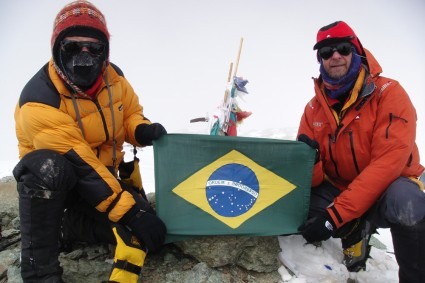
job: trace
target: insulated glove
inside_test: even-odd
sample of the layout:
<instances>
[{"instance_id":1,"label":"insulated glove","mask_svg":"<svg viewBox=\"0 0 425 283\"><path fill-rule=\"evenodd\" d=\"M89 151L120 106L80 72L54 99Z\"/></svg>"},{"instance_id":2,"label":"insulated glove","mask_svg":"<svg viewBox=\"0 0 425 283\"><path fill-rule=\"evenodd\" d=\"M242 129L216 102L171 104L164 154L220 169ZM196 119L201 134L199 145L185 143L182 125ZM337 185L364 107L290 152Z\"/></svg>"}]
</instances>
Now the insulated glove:
<instances>
[{"instance_id":1,"label":"insulated glove","mask_svg":"<svg viewBox=\"0 0 425 283\"><path fill-rule=\"evenodd\" d=\"M136 188L138 193L147 201L147 197L143 187L141 174L140 173L139 159L135 156L134 160L127 162L122 161L119 165L119 174L120 180L124 183L133 187Z\"/></svg>"},{"instance_id":2,"label":"insulated glove","mask_svg":"<svg viewBox=\"0 0 425 283\"><path fill-rule=\"evenodd\" d=\"M154 123L150 124L141 124L136 127L135 133L135 137L138 143L142 144L143 145L152 145L152 141L158 139L163 135L167 134L166 130L161 124L157 123Z\"/></svg>"},{"instance_id":3,"label":"insulated glove","mask_svg":"<svg viewBox=\"0 0 425 283\"><path fill-rule=\"evenodd\" d=\"M317 242L324 241L330 238L333 232L335 226L330 216L326 212L326 216L319 215L309 219L297 229L302 235L308 243L313 243Z\"/></svg>"},{"instance_id":4,"label":"insulated glove","mask_svg":"<svg viewBox=\"0 0 425 283\"><path fill-rule=\"evenodd\" d=\"M130 217L125 217L128 219L125 223L126 227L134 234L149 251L155 251L159 249L165 241L166 227L162 220L153 213L140 209ZM131 213L135 209L131 209Z\"/></svg>"},{"instance_id":5,"label":"insulated glove","mask_svg":"<svg viewBox=\"0 0 425 283\"><path fill-rule=\"evenodd\" d=\"M109 282L137 282L146 257L146 251L140 243L135 236L134 236L125 228L121 225L117 224L113 224L112 228L117 244L115 250L113 267L110 275Z\"/></svg>"},{"instance_id":6,"label":"insulated glove","mask_svg":"<svg viewBox=\"0 0 425 283\"><path fill-rule=\"evenodd\" d=\"M315 161L314 165L315 164L319 161L320 157L320 150L319 144L316 140L312 140L311 138L304 134L300 134L297 139L297 140L306 144L316 151Z\"/></svg>"}]
</instances>

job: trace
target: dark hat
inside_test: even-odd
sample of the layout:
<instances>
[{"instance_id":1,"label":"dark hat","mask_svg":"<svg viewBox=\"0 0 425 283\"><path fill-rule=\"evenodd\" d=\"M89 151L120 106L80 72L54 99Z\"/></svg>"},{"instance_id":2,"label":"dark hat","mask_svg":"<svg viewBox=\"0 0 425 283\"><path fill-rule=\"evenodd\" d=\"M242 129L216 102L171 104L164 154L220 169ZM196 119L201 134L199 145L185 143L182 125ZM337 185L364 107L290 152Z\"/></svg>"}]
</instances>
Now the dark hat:
<instances>
[{"instance_id":1,"label":"dark hat","mask_svg":"<svg viewBox=\"0 0 425 283\"><path fill-rule=\"evenodd\" d=\"M98 39L107 45L107 51L106 58L109 58L109 42L110 36L107 27L105 17L94 5L87 1L82 0L72 2L65 6L57 15L54 22L53 33L51 39L51 46L54 57L61 40L67 36L85 36Z\"/></svg>"},{"instance_id":2,"label":"dark hat","mask_svg":"<svg viewBox=\"0 0 425 283\"><path fill-rule=\"evenodd\" d=\"M321 47L340 42L345 41L352 43L356 48L357 52L361 55L364 54L362 46L358 38L352 29L344 21L338 21L323 27L318 31L317 36L316 44L314 45L313 50L320 49Z\"/></svg>"}]
</instances>

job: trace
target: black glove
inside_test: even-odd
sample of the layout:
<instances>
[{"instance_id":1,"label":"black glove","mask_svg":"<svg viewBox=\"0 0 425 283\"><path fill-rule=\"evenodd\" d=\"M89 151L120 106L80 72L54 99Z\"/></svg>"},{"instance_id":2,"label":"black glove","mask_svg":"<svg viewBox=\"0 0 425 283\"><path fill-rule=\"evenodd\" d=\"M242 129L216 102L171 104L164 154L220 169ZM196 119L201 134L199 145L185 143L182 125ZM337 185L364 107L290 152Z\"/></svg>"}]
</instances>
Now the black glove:
<instances>
[{"instance_id":1,"label":"black glove","mask_svg":"<svg viewBox=\"0 0 425 283\"><path fill-rule=\"evenodd\" d=\"M137 203L120 221L134 234L149 251L155 251L159 249L165 241L166 227L162 220L154 214L148 211L142 209L138 209Z\"/></svg>"},{"instance_id":2,"label":"black glove","mask_svg":"<svg viewBox=\"0 0 425 283\"><path fill-rule=\"evenodd\" d=\"M297 139L297 140L306 144L316 151L315 161L314 165L315 164L319 161L320 157L320 150L319 143L315 140L313 140L306 135L304 134L300 134Z\"/></svg>"},{"instance_id":3,"label":"black glove","mask_svg":"<svg viewBox=\"0 0 425 283\"><path fill-rule=\"evenodd\" d=\"M335 226L329 214L324 215L326 216L320 215L316 216L307 220L304 224L301 225L298 229L307 242L312 243L324 241L330 238L333 232Z\"/></svg>"},{"instance_id":4,"label":"black glove","mask_svg":"<svg viewBox=\"0 0 425 283\"><path fill-rule=\"evenodd\" d=\"M135 137L138 143L142 145L152 145L152 141L158 139L163 135L167 134L166 130L161 124L157 123L153 123L151 124L141 124L136 127L135 133Z\"/></svg>"}]
</instances>

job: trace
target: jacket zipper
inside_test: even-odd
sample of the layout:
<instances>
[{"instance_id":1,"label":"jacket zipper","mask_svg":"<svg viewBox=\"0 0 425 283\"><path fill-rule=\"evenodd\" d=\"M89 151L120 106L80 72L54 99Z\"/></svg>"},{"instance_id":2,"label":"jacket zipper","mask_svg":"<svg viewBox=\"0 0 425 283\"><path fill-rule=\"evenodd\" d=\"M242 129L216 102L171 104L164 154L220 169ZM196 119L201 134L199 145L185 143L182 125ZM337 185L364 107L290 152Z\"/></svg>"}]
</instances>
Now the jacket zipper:
<instances>
[{"instance_id":1,"label":"jacket zipper","mask_svg":"<svg viewBox=\"0 0 425 283\"><path fill-rule=\"evenodd\" d=\"M109 134L107 128L106 122L103 112L102 108L99 103L97 99L94 101L99 113L100 113L102 120L103 125L105 134L106 134L106 141L110 140L109 139Z\"/></svg>"},{"instance_id":2,"label":"jacket zipper","mask_svg":"<svg viewBox=\"0 0 425 283\"><path fill-rule=\"evenodd\" d=\"M336 135L335 138L334 137L333 139L331 134L329 134L329 150L330 158L334 166L336 175L339 177L340 176L338 170L337 165L333 157L332 150L332 143L334 143L336 139Z\"/></svg>"},{"instance_id":3,"label":"jacket zipper","mask_svg":"<svg viewBox=\"0 0 425 283\"><path fill-rule=\"evenodd\" d=\"M353 159L354 165L356 169L357 174L360 174L360 172L357 161L354 148L354 143L352 131L349 131L349 132L350 146Z\"/></svg>"},{"instance_id":4,"label":"jacket zipper","mask_svg":"<svg viewBox=\"0 0 425 283\"><path fill-rule=\"evenodd\" d=\"M407 162L407 167L410 167L412 163L413 159L413 157L412 152L409 156L408 163Z\"/></svg>"}]
</instances>

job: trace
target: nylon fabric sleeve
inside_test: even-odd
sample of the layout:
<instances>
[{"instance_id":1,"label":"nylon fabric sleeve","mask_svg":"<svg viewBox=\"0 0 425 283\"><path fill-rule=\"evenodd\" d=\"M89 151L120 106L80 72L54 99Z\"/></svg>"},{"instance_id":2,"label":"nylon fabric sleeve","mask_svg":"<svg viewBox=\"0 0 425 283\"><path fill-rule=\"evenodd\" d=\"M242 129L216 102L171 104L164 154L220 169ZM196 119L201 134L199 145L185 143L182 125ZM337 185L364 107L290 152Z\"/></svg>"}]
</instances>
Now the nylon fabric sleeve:
<instances>
[{"instance_id":1,"label":"nylon fabric sleeve","mask_svg":"<svg viewBox=\"0 0 425 283\"><path fill-rule=\"evenodd\" d=\"M62 154L66 154L76 167L76 171L79 178L78 188L82 196L92 205L98 208L101 212L105 212L107 207L111 204L116 195L121 191L121 187L117 180L99 160L95 155L83 137L80 130L71 117L67 114L56 108L40 103L32 103L28 102L19 109L19 115L15 115L16 121L20 130L21 137L19 139L32 145L37 149L50 149ZM118 221L121 216L135 204L128 197L125 202L120 203L121 213L115 213L110 221Z\"/></svg>"},{"instance_id":2,"label":"nylon fabric sleeve","mask_svg":"<svg viewBox=\"0 0 425 283\"><path fill-rule=\"evenodd\" d=\"M310 120L312 120L313 114L312 112L314 111L313 103L315 103L315 99L313 98L307 105L304 110L304 114L302 115L298 131L297 137L303 134L311 138L311 139L315 139L314 132L310 125L314 123ZM324 178L324 174L323 169L322 162L320 159L318 162L314 164L313 170L312 181L312 187L315 187L319 185L323 182ZM320 153L320 149L319 147L319 151Z\"/></svg>"},{"instance_id":3,"label":"nylon fabric sleeve","mask_svg":"<svg viewBox=\"0 0 425 283\"><path fill-rule=\"evenodd\" d=\"M124 78L122 78L123 82L123 90L122 99L124 115L124 125L126 140L129 143L138 146L143 146L136 141L135 135L136 127L140 124L150 124L151 122L144 116L143 111L143 106L139 103L139 99L134 90L127 80Z\"/></svg>"}]
</instances>

